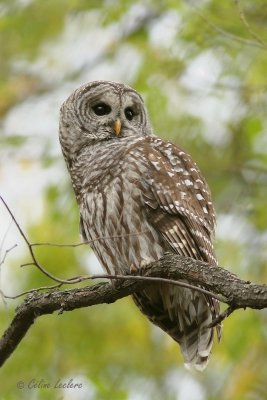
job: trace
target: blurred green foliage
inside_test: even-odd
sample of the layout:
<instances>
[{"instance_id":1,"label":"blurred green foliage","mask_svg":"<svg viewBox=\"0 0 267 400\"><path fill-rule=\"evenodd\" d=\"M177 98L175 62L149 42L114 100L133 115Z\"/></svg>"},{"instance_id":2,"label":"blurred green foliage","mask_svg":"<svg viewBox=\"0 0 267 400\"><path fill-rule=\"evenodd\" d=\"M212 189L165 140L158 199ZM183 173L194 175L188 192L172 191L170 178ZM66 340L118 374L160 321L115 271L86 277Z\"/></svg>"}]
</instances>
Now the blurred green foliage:
<instances>
[{"instance_id":1,"label":"blurred green foliage","mask_svg":"<svg viewBox=\"0 0 267 400\"><path fill-rule=\"evenodd\" d=\"M216 243L220 265L230 267L243 278L264 282L267 278L266 258L267 216L266 208L267 188L266 77L267 65L267 0L241 1L150 1L142 2L151 10L151 17L130 34L121 36L103 56L112 63L118 48L127 45L139 52L142 61L132 85L143 94L157 133L175 142L190 152L199 165L211 187L219 219L229 215L233 231L240 235L226 237L230 231L220 235ZM173 370L180 381L193 379L200 389L199 400L236 400L267 399L267 315L265 311L237 311L224 324L224 335L220 345L215 344L210 365L202 375L185 371L177 346L146 321L128 298L111 305L105 305L39 318L12 356L0 371L1 399L49 399L53 398L102 399L191 399L188 393L180 393L169 383L168 376ZM36 0L25 2L17 0L1 0L0 5L0 115L4 122L7 112L27 98L48 92L52 89L39 82L38 74L16 68L18 61L25 60L30 64L37 59L43 46L56 40L63 31L70 16L95 10L100 13L98 24L101 29L116 23L126 16L137 3L132 0L87 1L83 0ZM45 205L42 217L26 229L33 242L78 243L79 216L66 172L66 181L47 187L43 200ZM85 257L89 250L84 247L68 248L41 246L35 249L40 262L52 273L64 278L85 273ZM216 80L194 88L182 84L182 79L193 61L208 52L221 64ZM34 379L52 383L70 376L78 383L80 375L90 383L93 394L80 396L43 388L19 390L15 385L20 381L27 383ZM170 46L150 42L149 29L170 12L176 12L179 19L174 40ZM49 280L33 268L28 267L13 274L21 282L22 290L52 284ZM207 135L206 113L212 114L208 108L196 113L197 104L205 103L208 97L218 101L213 117L212 136ZM20 149L32 139L26 136L0 136L0 147ZM3 332L14 314L14 302L9 302L8 307L0 310L0 327ZM225 120L216 119L233 98L237 99L233 108ZM49 168L56 160L43 153L43 168ZM222 142L216 137L223 127L224 133ZM29 261L25 251L25 260L19 260L17 264Z\"/></svg>"}]
</instances>

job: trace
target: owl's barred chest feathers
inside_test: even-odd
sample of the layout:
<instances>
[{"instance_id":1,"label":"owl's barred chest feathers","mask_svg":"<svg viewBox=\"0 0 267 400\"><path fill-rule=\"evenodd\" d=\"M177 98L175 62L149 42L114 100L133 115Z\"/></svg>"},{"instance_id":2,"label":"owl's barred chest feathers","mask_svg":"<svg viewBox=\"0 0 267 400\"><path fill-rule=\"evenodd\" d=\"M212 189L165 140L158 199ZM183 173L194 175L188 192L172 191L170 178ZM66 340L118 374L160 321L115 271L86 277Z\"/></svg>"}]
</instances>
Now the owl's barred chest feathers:
<instances>
[{"instance_id":1,"label":"owl's barred chest feathers","mask_svg":"<svg viewBox=\"0 0 267 400\"><path fill-rule=\"evenodd\" d=\"M178 147L153 135L146 110L141 96L134 90L126 85L105 81L96 81L85 85L75 91L62 105L60 119L60 141L80 210L80 228L84 240L89 243L106 271L113 274L127 274L131 272L132 267L137 268L160 258L167 251L216 264L212 241L215 222L215 217L209 189L198 168L189 155ZM145 316L179 343L186 364L201 370L207 365L213 341L214 329L207 327L219 312L219 303L211 297L196 291L162 283L157 285L152 285L133 295L134 301ZM220 338L220 327L216 329Z\"/></svg>"},{"instance_id":2,"label":"owl's barred chest feathers","mask_svg":"<svg viewBox=\"0 0 267 400\"><path fill-rule=\"evenodd\" d=\"M120 140L110 141L92 146L81 153L76 163L72 167L71 174L81 213L81 229L84 239L91 242L95 252L106 271L114 274L129 273L132 266L139 267L141 263L159 259L164 251L159 235L147 220L147 213L143 196L143 192L146 184L142 178L146 178L147 170L147 162L145 157L141 157L138 147L146 139L140 138L121 138ZM155 244L150 246L151 241Z\"/></svg>"},{"instance_id":3,"label":"owl's barred chest feathers","mask_svg":"<svg viewBox=\"0 0 267 400\"><path fill-rule=\"evenodd\" d=\"M121 138L120 140L116 139L96 143L83 149L71 166L70 172L74 189L79 202L90 192L97 192L100 188L101 191L106 190L110 185L113 179L127 169L124 163L125 154L134 144L143 138L137 138L130 140L127 138Z\"/></svg>"}]
</instances>

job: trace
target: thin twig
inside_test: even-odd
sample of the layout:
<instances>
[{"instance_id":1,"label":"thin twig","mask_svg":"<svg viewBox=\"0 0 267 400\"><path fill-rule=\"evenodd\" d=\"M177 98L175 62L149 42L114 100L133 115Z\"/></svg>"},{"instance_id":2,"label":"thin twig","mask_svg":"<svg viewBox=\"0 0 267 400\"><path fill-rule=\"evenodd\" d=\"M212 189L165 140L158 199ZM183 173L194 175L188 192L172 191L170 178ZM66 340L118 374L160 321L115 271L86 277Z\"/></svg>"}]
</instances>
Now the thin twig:
<instances>
[{"instance_id":1,"label":"thin twig","mask_svg":"<svg viewBox=\"0 0 267 400\"><path fill-rule=\"evenodd\" d=\"M26 295L35 293L40 291L47 290L52 290L58 288L59 288L64 284L60 283L56 285L55 285L39 287L40 288L34 288L20 293L20 294L12 296L8 295L6 295L1 289L0 292L1 296L4 298L13 300L23 296Z\"/></svg>"},{"instance_id":2,"label":"thin twig","mask_svg":"<svg viewBox=\"0 0 267 400\"><path fill-rule=\"evenodd\" d=\"M214 24L203 15L196 6L191 3L185 3L190 5L195 11L201 19L207 23L211 28L219 33L224 36L232 40L236 41L245 45L250 46L261 48L266 50L266 45L261 44L257 41L248 40L233 34L219 27Z\"/></svg>"},{"instance_id":3,"label":"thin twig","mask_svg":"<svg viewBox=\"0 0 267 400\"><path fill-rule=\"evenodd\" d=\"M207 327L210 328L212 328L218 325L219 324L231 314L236 308L234 306L230 305L227 309L220 314L214 319L212 321Z\"/></svg>"},{"instance_id":4,"label":"thin twig","mask_svg":"<svg viewBox=\"0 0 267 400\"><path fill-rule=\"evenodd\" d=\"M220 295L211 292L205 289L188 283L166 278L156 277L149 277L138 275L121 275L99 274L94 275L82 276L73 277L71 281L67 281L68 284L75 282L75 283L79 283L86 280L104 279L115 280L127 281L131 280L136 281L142 280L141 281L157 282L160 283L176 285L177 286L186 288L197 291L212 297L216 299L221 302L226 302L227 300L226 298ZM25 295L28 294L34 293L38 291L46 290L51 289L58 288L64 284L60 283L52 286L45 286L25 291L17 295L13 296L7 295L2 291L1 292L4 298L11 299L16 299Z\"/></svg>"},{"instance_id":5,"label":"thin twig","mask_svg":"<svg viewBox=\"0 0 267 400\"><path fill-rule=\"evenodd\" d=\"M145 231L134 232L117 235L107 236L100 236L95 239L74 244L64 244L60 243L44 242L39 242L31 243L32 248L33 247L41 246L60 247L68 247L72 248L79 247L85 245L90 245L101 240L109 240L120 239L124 237L135 236L141 236L140 235L148 232L148 230L143 230Z\"/></svg>"},{"instance_id":6,"label":"thin twig","mask_svg":"<svg viewBox=\"0 0 267 400\"><path fill-rule=\"evenodd\" d=\"M267 49L267 46L265 42L252 30L243 10L239 0L234 0L237 6L239 14L240 19L246 28L249 33L260 45L266 49Z\"/></svg>"},{"instance_id":7,"label":"thin twig","mask_svg":"<svg viewBox=\"0 0 267 400\"><path fill-rule=\"evenodd\" d=\"M7 257L10 252L16 247L17 247L17 244L15 244L9 248L5 250L5 252L1 260L1 257L2 249L10 228L12 223L12 221L11 221L1 241L0 248L0 274L1 272L1 266L4 264ZM2 301L5 306L6 306L6 302L4 297L1 294Z\"/></svg>"},{"instance_id":8,"label":"thin twig","mask_svg":"<svg viewBox=\"0 0 267 400\"><path fill-rule=\"evenodd\" d=\"M60 283L69 283L69 281L63 280L58 278L49 272L43 267L41 265L37 260L33 251L31 244L26 235L19 224L14 215L5 201L1 195L0 199L9 213L16 226L19 231L20 234L28 247L31 257L33 261L33 265L35 265L43 274L47 276L53 280Z\"/></svg>"},{"instance_id":9,"label":"thin twig","mask_svg":"<svg viewBox=\"0 0 267 400\"><path fill-rule=\"evenodd\" d=\"M3 257L1 261L0 259L0 266L4 264L5 261L7 256L9 253L10 252L15 248L17 247L17 244L14 244L14 245L7 249L6 249Z\"/></svg>"},{"instance_id":10,"label":"thin twig","mask_svg":"<svg viewBox=\"0 0 267 400\"><path fill-rule=\"evenodd\" d=\"M224 297L211 292L205 289L188 283L166 278L156 277L149 277L138 275L115 275L105 274L101 274L99 275L92 275L88 278L91 279L97 279L102 278L114 280L114 279L123 280L131 280L136 281L134 280L148 281L174 285L198 291L202 293L210 296L216 299L221 302L226 302L227 299Z\"/></svg>"}]
</instances>

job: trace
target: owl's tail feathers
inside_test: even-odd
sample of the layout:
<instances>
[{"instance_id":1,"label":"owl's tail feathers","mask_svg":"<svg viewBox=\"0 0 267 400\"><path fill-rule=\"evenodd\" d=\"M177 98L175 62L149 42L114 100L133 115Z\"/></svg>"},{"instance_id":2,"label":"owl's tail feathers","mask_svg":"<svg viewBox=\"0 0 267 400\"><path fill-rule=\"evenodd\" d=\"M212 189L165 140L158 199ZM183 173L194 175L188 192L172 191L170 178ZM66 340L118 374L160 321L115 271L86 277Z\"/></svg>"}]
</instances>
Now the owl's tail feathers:
<instances>
[{"instance_id":1,"label":"owl's tail feathers","mask_svg":"<svg viewBox=\"0 0 267 400\"><path fill-rule=\"evenodd\" d=\"M187 289L179 288L165 287L162 291L161 289L164 308L168 311L169 317L173 322L174 326L170 332L168 332L173 339L179 343L186 368L194 368L202 372L206 367L208 363L213 342L214 331L215 330L207 327L212 321L212 316L210 308L205 296L198 292Z\"/></svg>"},{"instance_id":2,"label":"owl's tail feathers","mask_svg":"<svg viewBox=\"0 0 267 400\"><path fill-rule=\"evenodd\" d=\"M213 329L203 327L193 331L191 326L191 332L186 333L186 328L185 326L184 334L179 341L180 346L182 354L183 354L185 367L189 369L194 368L202 372L206 367L208 363L210 355L213 342Z\"/></svg>"},{"instance_id":3,"label":"owl's tail feathers","mask_svg":"<svg viewBox=\"0 0 267 400\"><path fill-rule=\"evenodd\" d=\"M204 295L198 292L187 289L170 286L162 285L160 289L152 288L147 289L134 295L134 300L140 309L154 324L158 326L170 335L180 346L186 368L194 368L200 371L204 370L208 363L213 342L214 328L206 328L212 322L212 314L207 300Z\"/></svg>"}]
</instances>

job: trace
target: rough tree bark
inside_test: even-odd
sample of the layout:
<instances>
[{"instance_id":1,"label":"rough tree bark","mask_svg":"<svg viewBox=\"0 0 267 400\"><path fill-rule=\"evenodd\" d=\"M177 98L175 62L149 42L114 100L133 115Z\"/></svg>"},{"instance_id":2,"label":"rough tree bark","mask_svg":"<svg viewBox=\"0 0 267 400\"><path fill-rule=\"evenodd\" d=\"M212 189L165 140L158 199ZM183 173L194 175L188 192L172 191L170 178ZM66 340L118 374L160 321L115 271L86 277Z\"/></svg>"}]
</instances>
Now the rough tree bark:
<instances>
[{"instance_id":1,"label":"rough tree bark","mask_svg":"<svg viewBox=\"0 0 267 400\"><path fill-rule=\"evenodd\" d=\"M149 282L136 277L132 276L125 280L121 281L119 284L113 285L109 283L100 283L90 286L65 290L51 290L45 293L35 292L30 293L23 302L17 309L14 317L10 325L4 333L0 341L0 367L13 352L37 317L57 311L62 312L103 303L112 303L119 299L129 295L148 285L158 284L158 282ZM260 309L267 308L267 286L254 284L250 282L242 280L232 273L220 267L211 266L207 263L176 255L167 253L160 261L154 262L145 268L142 275L144 277L157 277L175 280L187 280L194 285L198 285L217 295L218 298L229 306L230 312L226 313L224 317L234 310L241 308L247 308Z\"/></svg>"}]
</instances>

